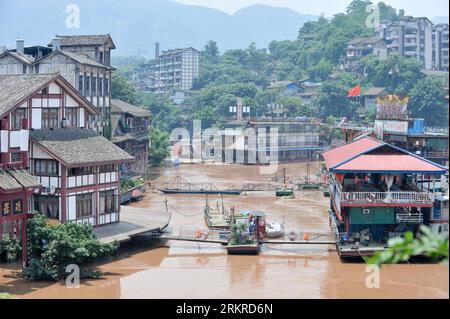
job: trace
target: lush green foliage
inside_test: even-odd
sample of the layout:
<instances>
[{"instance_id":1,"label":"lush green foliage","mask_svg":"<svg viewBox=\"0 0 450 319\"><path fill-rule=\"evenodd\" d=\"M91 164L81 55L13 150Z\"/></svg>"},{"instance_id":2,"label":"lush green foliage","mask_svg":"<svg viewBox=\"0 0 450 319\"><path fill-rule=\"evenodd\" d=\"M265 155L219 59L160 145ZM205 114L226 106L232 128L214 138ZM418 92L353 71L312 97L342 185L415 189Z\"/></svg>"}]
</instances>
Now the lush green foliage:
<instances>
[{"instance_id":1,"label":"lush green foliage","mask_svg":"<svg viewBox=\"0 0 450 319\"><path fill-rule=\"evenodd\" d=\"M257 48L253 42L247 48L230 50L220 53L216 42L210 39L201 52L199 77L194 82L195 93L180 106L175 106L169 99L151 94L134 94L119 76L114 79L115 84L114 94L126 100L133 101L151 111L153 115L153 125L160 130L168 132L177 127L191 128L192 119L201 119L204 127L216 126L220 127L230 117L229 106L235 106L237 97L244 98L244 104L251 107L251 116L266 115L268 104L282 104L289 109L289 116L316 116L324 119L331 115L339 117L346 116L350 118L356 117L355 111L359 105L358 101L347 99L348 91L359 83L363 91L373 86L387 88L390 93L402 96L411 96L411 115L425 117L428 125L443 124L448 117L432 118L430 114L440 111L444 102L442 93L445 86L444 81L434 88L421 71L421 64L416 60L391 54L385 61L370 55L360 60L364 71L362 75L355 75L343 72L338 66L345 53L348 41L361 37L373 37L373 30L365 25L371 12L365 12L370 1L354 0L349 5L345 13L338 14L329 19L321 16L317 21L305 23L300 29L296 40L271 41L267 50ZM269 87L274 80L299 82L307 80L319 82L323 84L316 100L309 106L304 106L300 98L284 96L283 90L277 90ZM382 2L377 3L381 20L395 20L404 15L403 9L398 11ZM376 112L372 108L364 120L373 121ZM132 63L136 66L143 62L135 59ZM123 74L130 75L129 69L124 67Z\"/></svg>"},{"instance_id":2,"label":"lush green foliage","mask_svg":"<svg viewBox=\"0 0 450 319\"><path fill-rule=\"evenodd\" d=\"M64 278L66 265L75 264L80 267L81 276L95 278L99 277L101 273L94 271L90 271L85 267L86 263L90 262L99 257L103 257L108 256L114 253L117 247L117 243L107 244L101 243L97 238L92 227L86 224L82 225L74 223L69 223L54 225L49 225L46 218L41 215L35 215L35 217L29 221L28 230L28 238L29 266L23 269L23 273L24 277L32 280L57 280Z\"/></svg>"},{"instance_id":3,"label":"lush green foliage","mask_svg":"<svg viewBox=\"0 0 450 319\"><path fill-rule=\"evenodd\" d=\"M156 128L152 128L150 135L151 142L150 157L150 161L152 166L159 166L167 156L171 153L169 152L170 142L168 133L162 131Z\"/></svg>"},{"instance_id":4,"label":"lush green foliage","mask_svg":"<svg viewBox=\"0 0 450 319\"><path fill-rule=\"evenodd\" d=\"M173 104L167 97L154 94L150 93L136 93L136 104L150 111L152 115L152 127L156 128L163 131L169 132L173 129L177 127L186 127L185 125L189 124L189 115L183 113L179 106Z\"/></svg>"},{"instance_id":5,"label":"lush green foliage","mask_svg":"<svg viewBox=\"0 0 450 319\"><path fill-rule=\"evenodd\" d=\"M391 239L388 243L388 249L377 253L372 257L365 258L367 263L377 265L404 262L415 256L423 255L435 260L442 260L448 264L449 250L449 237L445 234L434 234L427 226L421 225L420 228L421 233L416 239L411 231L406 232L404 237Z\"/></svg>"},{"instance_id":6,"label":"lush green foliage","mask_svg":"<svg viewBox=\"0 0 450 319\"><path fill-rule=\"evenodd\" d=\"M9 235L5 234L4 234L0 241L0 256L4 255L6 260L6 261L11 262L18 260L21 256L21 240L15 235L13 235L10 239Z\"/></svg>"},{"instance_id":7,"label":"lush green foliage","mask_svg":"<svg viewBox=\"0 0 450 319\"><path fill-rule=\"evenodd\" d=\"M113 99L119 99L131 104L136 104L136 93L135 89L129 82L125 76L119 72L114 72L112 76L111 87L111 93Z\"/></svg>"},{"instance_id":8,"label":"lush green foliage","mask_svg":"<svg viewBox=\"0 0 450 319\"><path fill-rule=\"evenodd\" d=\"M447 94L444 85L448 82L437 77L430 76L416 82L409 93L410 99L409 109L415 116L424 118L427 125L434 126L444 126L448 125L449 116L449 110L445 101L445 97Z\"/></svg>"},{"instance_id":9,"label":"lush green foliage","mask_svg":"<svg viewBox=\"0 0 450 319\"><path fill-rule=\"evenodd\" d=\"M136 187L141 186L145 184L145 180L141 177L139 178L132 178L121 181L121 185L120 187L121 193L124 193Z\"/></svg>"}]
</instances>

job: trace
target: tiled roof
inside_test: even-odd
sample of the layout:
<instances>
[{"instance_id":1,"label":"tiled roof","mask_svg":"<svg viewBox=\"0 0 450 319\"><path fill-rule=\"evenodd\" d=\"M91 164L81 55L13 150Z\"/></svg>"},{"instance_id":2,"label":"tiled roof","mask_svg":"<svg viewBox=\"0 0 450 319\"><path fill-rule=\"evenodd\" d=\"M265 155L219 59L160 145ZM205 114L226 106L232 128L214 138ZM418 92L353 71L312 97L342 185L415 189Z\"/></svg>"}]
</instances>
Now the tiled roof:
<instances>
[{"instance_id":1,"label":"tiled roof","mask_svg":"<svg viewBox=\"0 0 450 319\"><path fill-rule=\"evenodd\" d=\"M385 144L384 142L371 138L365 137L347 144L340 147L335 148L322 153L326 163L327 168L329 169L342 162L360 154L367 151L371 149Z\"/></svg>"},{"instance_id":2,"label":"tiled roof","mask_svg":"<svg viewBox=\"0 0 450 319\"><path fill-rule=\"evenodd\" d=\"M32 64L33 61L29 57L24 54L16 52L10 51L5 51L4 53L0 54L0 59L4 57L5 56L11 56L17 59L26 64Z\"/></svg>"},{"instance_id":3,"label":"tiled roof","mask_svg":"<svg viewBox=\"0 0 450 319\"><path fill-rule=\"evenodd\" d=\"M112 99L111 102L111 113L114 114L128 113L136 117L150 117L151 113L149 111L139 107L133 105L118 99Z\"/></svg>"},{"instance_id":4,"label":"tiled roof","mask_svg":"<svg viewBox=\"0 0 450 319\"><path fill-rule=\"evenodd\" d=\"M118 143L129 140L133 140L136 138L130 134L126 133L128 134L117 136L113 136L111 139L112 142L114 143Z\"/></svg>"},{"instance_id":5,"label":"tiled roof","mask_svg":"<svg viewBox=\"0 0 450 319\"><path fill-rule=\"evenodd\" d=\"M109 67L99 62L85 54L81 53L74 52L66 49L60 49L50 53L35 61L34 63L37 64L44 60L57 54L61 54L69 58L78 63L87 65L92 66L99 67L107 69L111 69L111 67Z\"/></svg>"},{"instance_id":6,"label":"tiled roof","mask_svg":"<svg viewBox=\"0 0 450 319\"><path fill-rule=\"evenodd\" d=\"M0 169L0 188L7 191L15 190L19 190L23 188L23 187L28 188L36 188L41 186L35 177L34 177L25 170L23 169L16 169L6 170Z\"/></svg>"},{"instance_id":7,"label":"tiled roof","mask_svg":"<svg viewBox=\"0 0 450 319\"><path fill-rule=\"evenodd\" d=\"M133 161L133 157L102 136L92 130L76 128L63 128L51 130L38 130L30 131L31 140L39 145L50 154L68 166L91 164L115 163Z\"/></svg>"},{"instance_id":8,"label":"tiled roof","mask_svg":"<svg viewBox=\"0 0 450 319\"><path fill-rule=\"evenodd\" d=\"M368 89L361 95L366 96L376 96L381 94L387 89L383 87L372 87Z\"/></svg>"},{"instance_id":9,"label":"tiled roof","mask_svg":"<svg viewBox=\"0 0 450 319\"><path fill-rule=\"evenodd\" d=\"M0 169L0 189L6 190L7 191L19 189L22 189L22 185L17 182L7 171Z\"/></svg>"},{"instance_id":10,"label":"tiled roof","mask_svg":"<svg viewBox=\"0 0 450 319\"><path fill-rule=\"evenodd\" d=\"M361 155L333 168L333 171L341 172L345 171L358 172L370 172L403 173L412 172L419 173L445 173L445 169L440 166L427 161L421 158L406 154L368 154L366 155Z\"/></svg>"},{"instance_id":11,"label":"tiled roof","mask_svg":"<svg viewBox=\"0 0 450 319\"><path fill-rule=\"evenodd\" d=\"M0 117L2 116L12 108L29 96L39 90L58 77L57 73L53 74L36 74L4 75L0 75Z\"/></svg>"},{"instance_id":12,"label":"tiled roof","mask_svg":"<svg viewBox=\"0 0 450 319\"><path fill-rule=\"evenodd\" d=\"M445 172L446 168L440 165L431 162L407 151L396 147L387 143L368 137L364 137L350 143L325 152L322 154L325 160L327 168L334 172L366 172L407 173L431 173L440 174Z\"/></svg>"},{"instance_id":13,"label":"tiled roof","mask_svg":"<svg viewBox=\"0 0 450 319\"><path fill-rule=\"evenodd\" d=\"M56 35L56 37L60 39L60 44L62 47L67 46L81 46L98 45L102 45L107 42L111 43L113 48L115 48L115 46L110 35L106 34L107 35L86 35L66 36Z\"/></svg>"},{"instance_id":14,"label":"tiled roof","mask_svg":"<svg viewBox=\"0 0 450 319\"><path fill-rule=\"evenodd\" d=\"M58 50L58 51L79 63L84 64L105 68L109 68L109 67L93 59L87 55L86 54L71 52L73 51L62 49Z\"/></svg>"},{"instance_id":15,"label":"tiled roof","mask_svg":"<svg viewBox=\"0 0 450 319\"><path fill-rule=\"evenodd\" d=\"M33 176L24 169L13 169L8 171L9 174L13 177L22 185L26 188L33 188L40 187L41 185L34 176Z\"/></svg>"}]
</instances>

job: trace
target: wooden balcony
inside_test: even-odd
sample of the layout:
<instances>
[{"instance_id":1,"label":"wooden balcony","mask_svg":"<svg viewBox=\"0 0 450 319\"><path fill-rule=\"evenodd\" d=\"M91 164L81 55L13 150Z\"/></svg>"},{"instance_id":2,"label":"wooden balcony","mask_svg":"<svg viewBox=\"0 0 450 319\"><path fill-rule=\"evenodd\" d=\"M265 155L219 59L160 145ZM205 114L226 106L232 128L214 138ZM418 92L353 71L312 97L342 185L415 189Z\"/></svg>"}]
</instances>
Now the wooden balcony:
<instances>
[{"instance_id":1,"label":"wooden balcony","mask_svg":"<svg viewBox=\"0 0 450 319\"><path fill-rule=\"evenodd\" d=\"M404 206L432 206L434 202L434 194L430 192L417 191L402 191L382 192L342 192L340 188L336 185L330 184L330 192L333 196L337 205L346 206L397 206L395 205Z\"/></svg>"},{"instance_id":2,"label":"wooden balcony","mask_svg":"<svg viewBox=\"0 0 450 319\"><path fill-rule=\"evenodd\" d=\"M357 203L380 204L420 204L431 205L434 201L434 197L432 193L426 192L409 192L405 191L403 192L344 192L340 193L340 200L342 204L347 203Z\"/></svg>"}]
</instances>

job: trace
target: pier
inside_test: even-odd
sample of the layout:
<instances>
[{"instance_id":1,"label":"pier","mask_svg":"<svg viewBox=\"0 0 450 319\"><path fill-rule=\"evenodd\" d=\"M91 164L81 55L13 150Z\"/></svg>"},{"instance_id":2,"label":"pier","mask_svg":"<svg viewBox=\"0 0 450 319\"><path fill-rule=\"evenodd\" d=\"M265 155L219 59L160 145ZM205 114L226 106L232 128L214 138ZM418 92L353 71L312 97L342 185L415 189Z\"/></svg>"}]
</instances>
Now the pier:
<instances>
[{"instance_id":1,"label":"pier","mask_svg":"<svg viewBox=\"0 0 450 319\"><path fill-rule=\"evenodd\" d=\"M152 210L136 208L128 206L121 206L121 218L120 222L107 225L97 228L94 231L101 242L108 243L116 241L120 243L128 241L134 237L149 234L154 234L161 233L168 227L171 217L170 213L162 208L160 210L154 209Z\"/></svg>"}]
</instances>

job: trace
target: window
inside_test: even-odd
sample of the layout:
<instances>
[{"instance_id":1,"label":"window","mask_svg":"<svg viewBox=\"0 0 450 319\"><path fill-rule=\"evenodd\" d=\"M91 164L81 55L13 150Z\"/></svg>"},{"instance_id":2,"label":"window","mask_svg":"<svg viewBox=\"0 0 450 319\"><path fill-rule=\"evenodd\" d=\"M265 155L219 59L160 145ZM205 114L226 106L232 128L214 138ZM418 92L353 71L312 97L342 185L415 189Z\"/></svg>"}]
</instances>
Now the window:
<instances>
[{"instance_id":1,"label":"window","mask_svg":"<svg viewBox=\"0 0 450 319\"><path fill-rule=\"evenodd\" d=\"M54 219L59 219L59 197L55 196L39 195L34 195L34 210L39 212L49 218Z\"/></svg>"},{"instance_id":2,"label":"window","mask_svg":"<svg viewBox=\"0 0 450 319\"><path fill-rule=\"evenodd\" d=\"M46 176L58 176L59 172L59 166L57 162L53 160L34 160L34 173L35 175Z\"/></svg>"},{"instance_id":3,"label":"window","mask_svg":"<svg viewBox=\"0 0 450 319\"><path fill-rule=\"evenodd\" d=\"M104 57L104 53L103 52L99 52L99 62L102 62L103 64Z\"/></svg>"},{"instance_id":4,"label":"window","mask_svg":"<svg viewBox=\"0 0 450 319\"><path fill-rule=\"evenodd\" d=\"M100 192L100 207L99 205L100 210L100 214L107 213L115 212L118 210L117 195L116 197L113 190L108 190L110 191L104 191Z\"/></svg>"},{"instance_id":5,"label":"window","mask_svg":"<svg viewBox=\"0 0 450 319\"><path fill-rule=\"evenodd\" d=\"M97 77L93 77L92 80L92 93L93 95L97 95Z\"/></svg>"},{"instance_id":6,"label":"window","mask_svg":"<svg viewBox=\"0 0 450 319\"><path fill-rule=\"evenodd\" d=\"M76 195L76 217L79 218L85 217L94 215L93 214L92 207L92 193L88 194Z\"/></svg>"},{"instance_id":7,"label":"window","mask_svg":"<svg viewBox=\"0 0 450 319\"><path fill-rule=\"evenodd\" d=\"M69 171L69 176L79 176L83 175L94 174L95 172L94 167L77 167L75 168L70 168Z\"/></svg>"},{"instance_id":8,"label":"window","mask_svg":"<svg viewBox=\"0 0 450 319\"><path fill-rule=\"evenodd\" d=\"M105 91L105 95L108 95L109 93L109 79L105 78L104 81Z\"/></svg>"},{"instance_id":9,"label":"window","mask_svg":"<svg viewBox=\"0 0 450 319\"><path fill-rule=\"evenodd\" d=\"M102 165L99 167L99 171L100 173L111 172L115 171L115 166L114 164L110 164L108 165Z\"/></svg>"},{"instance_id":10,"label":"window","mask_svg":"<svg viewBox=\"0 0 450 319\"><path fill-rule=\"evenodd\" d=\"M42 128L46 129L51 128L58 128L58 108L43 108L42 111Z\"/></svg>"},{"instance_id":11,"label":"window","mask_svg":"<svg viewBox=\"0 0 450 319\"><path fill-rule=\"evenodd\" d=\"M10 154L10 162L13 163L17 163L21 162L21 155L20 151L15 151Z\"/></svg>"},{"instance_id":12,"label":"window","mask_svg":"<svg viewBox=\"0 0 450 319\"><path fill-rule=\"evenodd\" d=\"M69 127L77 127L78 125L78 109L76 108L66 108L65 111L65 118Z\"/></svg>"},{"instance_id":13,"label":"window","mask_svg":"<svg viewBox=\"0 0 450 319\"><path fill-rule=\"evenodd\" d=\"M79 82L78 87L79 85L78 89L80 93L81 94L83 95L84 94L83 90L84 91L83 89L84 79L83 75L80 75L79 78Z\"/></svg>"},{"instance_id":14,"label":"window","mask_svg":"<svg viewBox=\"0 0 450 319\"><path fill-rule=\"evenodd\" d=\"M18 130L22 129L22 120L26 118L26 112L27 110L23 108L19 108L12 112L11 117L11 129L14 130Z\"/></svg>"},{"instance_id":15,"label":"window","mask_svg":"<svg viewBox=\"0 0 450 319\"><path fill-rule=\"evenodd\" d=\"M86 76L85 81L85 95L90 95L90 76Z\"/></svg>"},{"instance_id":16,"label":"window","mask_svg":"<svg viewBox=\"0 0 450 319\"><path fill-rule=\"evenodd\" d=\"M103 79L99 77L98 80L98 92L100 96L103 96Z\"/></svg>"}]
</instances>

